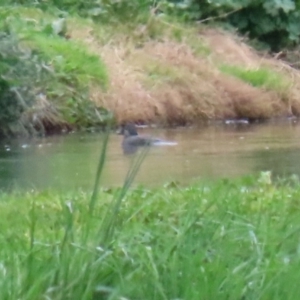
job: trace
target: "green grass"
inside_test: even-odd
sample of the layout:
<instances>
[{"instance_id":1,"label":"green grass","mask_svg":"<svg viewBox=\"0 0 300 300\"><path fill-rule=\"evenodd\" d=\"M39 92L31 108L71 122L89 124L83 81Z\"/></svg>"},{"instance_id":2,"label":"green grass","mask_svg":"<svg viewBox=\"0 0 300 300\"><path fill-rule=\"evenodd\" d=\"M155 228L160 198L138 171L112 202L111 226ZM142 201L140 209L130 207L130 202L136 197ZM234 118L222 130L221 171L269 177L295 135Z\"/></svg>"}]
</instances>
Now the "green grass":
<instances>
[{"instance_id":1,"label":"green grass","mask_svg":"<svg viewBox=\"0 0 300 300\"><path fill-rule=\"evenodd\" d=\"M55 76L62 78L66 81L71 81L77 87L82 88L86 88L89 84L94 83L99 84L104 90L107 86L108 82L108 76L106 67L100 56L91 52L87 47L81 43L61 37L53 32L52 26L53 22L57 22L58 16L47 13L37 9L22 7L7 9L2 12L3 20L9 16L10 27L30 48L38 52L39 56L54 68ZM83 26L84 19L72 17L73 26L75 22ZM65 26L68 26L68 19Z\"/></svg>"},{"instance_id":2,"label":"green grass","mask_svg":"<svg viewBox=\"0 0 300 300\"><path fill-rule=\"evenodd\" d=\"M241 79L241 80L250 84L255 87L262 87L271 90L282 92L286 91L289 85L287 79L283 77L284 76L279 73L267 68L263 67L256 69L247 69L240 67L231 65L227 65L223 64L225 65L220 66L220 70L224 73L235 77Z\"/></svg>"},{"instance_id":3,"label":"green grass","mask_svg":"<svg viewBox=\"0 0 300 300\"><path fill-rule=\"evenodd\" d=\"M57 36L50 36L45 34L32 32L25 37L30 43L31 47L41 52L42 56L52 63L55 69L57 76L69 77L69 78L73 77L79 87L86 87L91 83L99 83L104 89L107 85L108 79L106 68L104 64L99 56L91 53L86 48L86 47L78 43L61 38Z\"/></svg>"},{"instance_id":4,"label":"green grass","mask_svg":"<svg viewBox=\"0 0 300 300\"><path fill-rule=\"evenodd\" d=\"M60 131L63 125L67 123L69 128L81 128L102 126L110 122L111 115L106 109L97 107L89 98L90 86L96 87L101 91L105 91L108 85L108 71L105 64L99 55L92 52L83 44L64 37L65 31L65 26L59 25L55 27L58 31L60 35L56 34L52 28L53 22L57 22L58 18L58 12L44 12L38 9L17 6L15 7L6 7L0 10L1 21L0 22L0 30L11 32L18 42L22 47L31 50L31 60L35 63L40 65L39 69L43 71L43 76L48 78L41 85L32 78L27 79L32 83L38 92L42 92L53 109L58 115L57 119L61 123L49 122L54 119L49 115L49 110L39 111L38 107L43 107L36 104L37 110L37 115L42 117L38 122L44 125L45 129L43 133L53 129ZM84 23L83 19L74 16L71 21L79 26ZM29 116L31 107L28 107L28 114ZM28 75L30 77L30 70L27 71ZM25 118L30 123L30 118ZM28 127L34 125L29 124Z\"/></svg>"},{"instance_id":5,"label":"green grass","mask_svg":"<svg viewBox=\"0 0 300 300\"><path fill-rule=\"evenodd\" d=\"M0 299L122 299L204 299L298 299L300 293L298 288L300 260L299 248L300 188L287 182L280 184L272 184L267 173L259 178L245 178L241 180L220 181L213 183L199 183L184 187L169 187L150 189L141 187L122 193L122 189L108 190L99 190L91 212L90 207L90 194L83 192L59 194L53 191L2 193L0 197L0 224L2 229L0 236ZM104 221L110 216L114 216L114 230L108 239L103 239ZM115 198L119 200L120 210L115 214L108 213Z\"/></svg>"}]
</instances>

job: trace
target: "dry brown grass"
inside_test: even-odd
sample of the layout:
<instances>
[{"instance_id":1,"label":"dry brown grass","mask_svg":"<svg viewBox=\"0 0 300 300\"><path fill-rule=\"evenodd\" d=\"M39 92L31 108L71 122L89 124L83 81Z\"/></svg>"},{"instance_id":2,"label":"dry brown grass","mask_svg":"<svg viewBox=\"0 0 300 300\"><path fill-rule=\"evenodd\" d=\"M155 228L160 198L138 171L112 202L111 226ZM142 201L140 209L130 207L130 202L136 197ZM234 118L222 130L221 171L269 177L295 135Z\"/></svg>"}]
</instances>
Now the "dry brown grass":
<instances>
[{"instance_id":1,"label":"dry brown grass","mask_svg":"<svg viewBox=\"0 0 300 300\"><path fill-rule=\"evenodd\" d=\"M216 61L221 61L222 63L226 63L236 65L240 65L246 68L259 68L263 62L264 58L255 51L249 46L242 41L238 36L231 33L219 30L213 29L208 29L200 32L212 50L211 57Z\"/></svg>"},{"instance_id":2,"label":"dry brown grass","mask_svg":"<svg viewBox=\"0 0 300 300\"><path fill-rule=\"evenodd\" d=\"M261 56L234 35L213 29L202 30L194 39L200 39L210 47L212 53L205 55L198 55L187 39L177 42L169 37L152 40L143 38L142 43L138 43L129 36L112 36L105 41L96 38L93 29L86 27L73 27L69 34L71 38L80 40L88 44L90 49L101 56L105 62L109 71L110 83L109 89L105 93L97 86L91 87L91 99L100 105L113 111L118 122L132 121L147 122L161 122L171 124L181 124L219 118L267 118L292 114L300 115L300 80L298 72L288 68L281 62L270 58ZM263 65L278 71L294 82L288 90L282 93L253 87L239 79L225 75L219 71L218 65L221 62L254 69Z\"/></svg>"},{"instance_id":3,"label":"dry brown grass","mask_svg":"<svg viewBox=\"0 0 300 300\"><path fill-rule=\"evenodd\" d=\"M64 131L68 131L72 128L63 118L55 107L51 102L47 100L46 96L42 94L39 94L36 99L35 105L27 109L23 115L20 121L20 125L24 128L28 128L22 132L25 134L29 132L36 134L36 133L43 134L48 134L60 132Z\"/></svg>"}]
</instances>

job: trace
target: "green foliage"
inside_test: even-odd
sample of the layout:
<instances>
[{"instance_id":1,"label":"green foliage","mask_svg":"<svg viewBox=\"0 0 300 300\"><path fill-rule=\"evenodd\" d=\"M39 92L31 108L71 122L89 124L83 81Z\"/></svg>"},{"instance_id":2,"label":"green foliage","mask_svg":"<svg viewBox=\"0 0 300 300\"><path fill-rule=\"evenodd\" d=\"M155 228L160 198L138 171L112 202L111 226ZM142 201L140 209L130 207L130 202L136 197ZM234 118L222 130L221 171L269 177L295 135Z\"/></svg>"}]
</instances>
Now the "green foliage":
<instances>
[{"instance_id":1,"label":"green foliage","mask_svg":"<svg viewBox=\"0 0 300 300\"><path fill-rule=\"evenodd\" d=\"M197 0L188 1L184 0L180 1L168 1L173 4L168 6L170 11L178 15L184 15L186 19L199 20L207 19L209 20L226 22L238 28L242 33L247 34L252 38L257 39L266 44L273 50L278 51L281 47L288 46L292 46L299 43L300 39L300 7L299 3L292 0L284 0L280 1L274 0L270 0L266 1L262 0L253 1L247 0L219 0L215 1Z\"/></svg>"},{"instance_id":2,"label":"green foliage","mask_svg":"<svg viewBox=\"0 0 300 300\"><path fill-rule=\"evenodd\" d=\"M28 124L24 123L21 118L24 112L35 104L37 94L43 92L42 85L45 83L46 73L41 61L36 54L29 49L21 45L18 39L14 35L3 32L0 32L0 109L0 135L15 134L25 130Z\"/></svg>"},{"instance_id":3,"label":"green foliage","mask_svg":"<svg viewBox=\"0 0 300 300\"><path fill-rule=\"evenodd\" d=\"M85 47L79 44L59 37L54 35L48 35L42 32L31 32L25 37L31 47L35 49L53 68L54 73L52 85L48 85L47 92L48 96L55 103L66 121L70 124L85 128L93 126L104 125L113 116L106 110L101 108L97 108L93 102L89 100L88 92L91 85L96 84L105 89L107 85L108 79L105 66L98 55L91 54ZM61 104L59 100L63 100L63 105Z\"/></svg>"},{"instance_id":4,"label":"green foliage","mask_svg":"<svg viewBox=\"0 0 300 300\"><path fill-rule=\"evenodd\" d=\"M23 42L17 41L14 48L24 52L25 46L29 54L20 54L16 60L10 58L15 50L9 52L0 63L1 78L0 83L0 90L2 97L0 103L0 122L2 134L15 131L15 123L22 127L36 127L36 124L27 125L34 119L38 119L38 128L44 128L42 120L49 109L54 117L76 126L84 126L103 125L111 116L105 109L99 108L89 101L89 88L98 86L105 90L108 82L107 70L100 57L89 52L87 47L68 39L67 32L68 23L67 19L68 13L92 18L97 21L123 25L125 34L130 31L139 44L150 38L159 39L167 29L162 29L167 19L158 17L165 14L188 20L201 20L205 19L222 20L236 26L242 32L266 42L275 50L283 45L292 45L299 42L300 23L299 2L288 0L249 1L225 0L212 1L200 0L183 1L121 0L87 0L50 0L46 1L21 0L17 1L7 0L6 4L12 5L0 10L0 27L3 32L14 33ZM284 90L287 85L281 77L272 74L267 70L243 70L235 67L223 66L222 71L240 78L255 86L262 86L268 89ZM189 34L187 28L176 26L164 26L173 29L168 34L178 41L186 41L196 53L207 55L210 50L193 40L194 34ZM151 78L167 80L177 75L173 70L163 70L158 66L151 66L148 71ZM50 101L46 106L45 113L41 115L36 98L40 94ZM105 36L106 43L114 32L110 29ZM93 23L94 28L107 27ZM7 51L2 49L1 55ZM23 50L19 49L22 44Z\"/></svg>"},{"instance_id":5,"label":"green foliage","mask_svg":"<svg viewBox=\"0 0 300 300\"><path fill-rule=\"evenodd\" d=\"M94 103L89 100L89 88L93 85L105 89L108 80L105 66L98 55L91 54L83 45L66 39L66 22L64 18L54 19L52 15L43 14L41 10L31 9L23 9L29 17L23 18L22 9L7 9L0 11L1 18L0 27L6 32L16 32L7 36L15 36L15 42L8 47L8 43L1 43L0 47L3 58L0 64L0 68L2 75L1 88L2 98L3 114L1 122L7 126L1 126L2 135L19 134L33 134L37 130L40 135L50 131L73 127L86 127L103 125L112 117L110 113L104 109L96 107Z\"/></svg>"},{"instance_id":6,"label":"green foliage","mask_svg":"<svg viewBox=\"0 0 300 300\"><path fill-rule=\"evenodd\" d=\"M130 1L122 0L115 1L111 0L105 0L100 2L98 1L93 1L93 7L87 11L87 15L99 21L111 21L135 23L135 22L143 20L146 21L149 15L151 6L153 4L153 0L134 0Z\"/></svg>"},{"instance_id":7,"label":"green foliage","mask_svg":"<svg viewBox=\"0 0 300 300\"><path fill-rule=\"evenodd\" d=\"M275 91L282 92L286 90L288 86L287 80L281 75L269 69L263 67L256 69L246 69L241 67L223 64L220 68L221 71L227 74L231 75L240 79L256 87L263 87L269 90L273 90Z\"/></svg>"},{"instance_id":8,"label":"green foliage","mask_svg":"<svg viewBox=\"0 0 300 300\"><path fill-rule=\"evenodd\" d=\"M113 117L112 113L111 113L105 109L100 107L96 107L94 103L88 99L87 94L84 98L84 94L82 92L79 96L77 93L70 93L70 98L64 100L64 107L57 104L65 120L70 124L76 125L79 128L88 128L97 126L101 126L101 127L106 125L112 121ZM72 99L72 94L76 97ZM65 94L63 98L67 97Z\"/></svg>"},{"instance_id":9,"label":"green foliage","mask_svg":"<svg viewBox=\"0 0 300 300\"><path fill-rule=\"evenodd\" d=\"M96 83L105 88L108 80L105 66L98 55L91 54L83 45L59 37L55 35L49 35L42 32L32 32L27 33L25 40L29 41L30 46L40 53L43 58L50 62L54 68L57 78L62 80L73 86L86 87L91 83Z\"/></svg>"},{"instance_id":10,"label":"green foliage","mask_svg":"<svg viewBox=\"0 0 300 300\"><path fill-rule=\"evenodd\" d=\"M270 46L272 50L279 51L280 48L284 46L292 46L299 43L300 17L300 11L296 7L293 1L287 0L283 1L261 1L256 5L249 5L239 12L230 16L229 20L233 25L238 27L243 33L249 33L250 38L256 38Z\"/></svg>"},{"instance_id":11,"label":"green foliage","mask_svg":"<svg viewBox=\"0 0 300 300\"><path fill-rule=\"evenodd\" d=\"M273 184L269 173L264 173L257 178L244 178L240 180L225 180L212 183L198 183L185 187L171 185L156 189L138 188L122 193L122 189L99 190L95 202L91 202L90 194L81 192L60 194L49 191L39 192L35 191L6 194L1 194L0 209L1 241L0 295L1 299L101 299L265 299L281 300L283 295L286 300L298 299L300 295L298 287L300 260L298 239L300 210L300 193L299 184L288 180L279 184Z\"/></svg>"},{"instance_id":12,"label":"green foliage","mask_svg":"<svg viewBox=\"0 0 300 300\"><path fill-rule=\"evenodd\" d=\"M48 10L54 7L67 12L79 14L86 17L90 17L100 22L125 22L133 25L139 22L146 23L153 10L158 14L163 14L172 15L183 20L205 20L220 21L232 25L237 28L243 33L266 44L273 50L278 51L280 47L289 46L293 46L299 43L300 39L300 6L299 1L287 0L258 0L254 1L248 0L218 0L214 1L202 0L162 0L158 1L148 0L135 0L131 1L121 0L105 0L101 1L95 0L51 0L45 1L27 0L11 1L7 0L8 3L15 4L29 5Z\"/></svg>"},{"instance_id":13,"label":"green foliage","mask_svg":"<svg viewBox=\"0 0 300 300\"><path fill-rule=\"evenodd\" d=\"M90 17L101 22L103 21L107 22L118 21L124 21L128 22L133 23L138 20L143 19L143 16L149 14L151 5L153 5L153 0L133 0L129 1L125 0L104 0L100 1L96 0L51 0L45 1L37 0L17 0L19 1L7 0L12 4L16 4L16 3L24 5L33 6L47 10L55 7L61 10L66 11L70 13L75 13L85 17Z\"/></svg>"}]
</instances>

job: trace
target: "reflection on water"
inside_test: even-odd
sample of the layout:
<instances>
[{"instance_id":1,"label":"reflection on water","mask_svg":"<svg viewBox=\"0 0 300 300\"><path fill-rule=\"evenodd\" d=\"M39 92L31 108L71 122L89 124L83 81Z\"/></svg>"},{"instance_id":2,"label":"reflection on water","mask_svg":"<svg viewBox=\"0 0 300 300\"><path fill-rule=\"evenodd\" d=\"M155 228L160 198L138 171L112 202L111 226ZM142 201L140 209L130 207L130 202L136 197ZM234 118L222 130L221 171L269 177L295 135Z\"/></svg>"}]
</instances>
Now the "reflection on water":
<instances>
[{"instance_id":1,"label":"reflection on water","mask_svg":"<svg viewBox=\"0 0 300 300\"><path fill-rule=\"evenodd\" d=\"M178 145L171 147L158 146L151 148L139 172L135 182L150 186L163 184L169 181L175 180L186 183L199 178L212 179L237 176L256 173L262 170L270 170L276 175L300 174L300 124L287 122L283 124L274 124L231 126L213 126L197 128L181 128L164 130L160 129L140 129L139 133L157 136L167 140L177 141ZM90 189L93 184L102 142L102 135L98 133L90 134L77 133L64 136L58 136L28 141L14 140L0 144L0 188L16 187L69 189L76 188ZM112 134L109 142L107 159L101 185L108 186L116 186L121 185L132 162L132 156L123 155L121 145L122 136Z\"/></svg>"}]
</instances>

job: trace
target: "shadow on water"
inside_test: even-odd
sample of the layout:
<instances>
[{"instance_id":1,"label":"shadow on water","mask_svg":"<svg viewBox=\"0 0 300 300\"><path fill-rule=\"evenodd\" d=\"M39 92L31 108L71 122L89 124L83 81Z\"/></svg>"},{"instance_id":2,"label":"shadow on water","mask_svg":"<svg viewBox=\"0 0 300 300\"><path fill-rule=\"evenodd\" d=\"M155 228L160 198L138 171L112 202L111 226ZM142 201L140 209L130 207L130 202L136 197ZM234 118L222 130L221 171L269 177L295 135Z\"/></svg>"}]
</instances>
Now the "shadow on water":
<instances>
[{"instance_id":1,"label":"shadow on water","mask_svg":"<svg viewBox=\"0 0 300 300\"><path fill-rule=\"evenodd\" d=\"M199 178L212 179L237 176L256 173L265 170L270 170L276 175L300 174L300 125L295 122L254 125L232 126L212 126L197 128L158 129L139 129L139 133L151 135L178 142L177 146L169 147L159 146L151 148L135 180L135 184L142 184L150 186L161 185L169 181L175 180L186 183ZM56 136L28 141L7 141L0 144L0 188L5 189L17 187L29 189L33 188L78 189L92 189L102 141L104 136L98 133L88 134L77 133L63 136ZM110 138L107 153L107 157L102 180L102 186L121 186L132 162L132 156L123 155L121 144L122 137L112 134Z\"/></svg>"}]
</instances>

